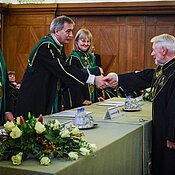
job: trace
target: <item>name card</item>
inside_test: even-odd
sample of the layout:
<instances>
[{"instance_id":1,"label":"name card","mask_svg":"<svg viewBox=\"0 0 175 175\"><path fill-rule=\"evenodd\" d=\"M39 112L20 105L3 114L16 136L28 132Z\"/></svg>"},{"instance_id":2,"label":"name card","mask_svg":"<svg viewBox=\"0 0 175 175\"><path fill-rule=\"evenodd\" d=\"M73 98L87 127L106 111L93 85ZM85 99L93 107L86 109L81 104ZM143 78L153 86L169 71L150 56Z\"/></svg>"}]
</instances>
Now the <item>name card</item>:
<instances>
[{"instance_id":1,"label":"name card","mask_svg":"<svg viewBox=\"0 0 175 175\"><path fill-rule=\"evenodd\" d=\"M103 119L112 119L116 118L120 116L120 111L118 107L110 107L112 108L108 108L106 114L105 113L105 118Z\"/></svg>"}]
</instances>

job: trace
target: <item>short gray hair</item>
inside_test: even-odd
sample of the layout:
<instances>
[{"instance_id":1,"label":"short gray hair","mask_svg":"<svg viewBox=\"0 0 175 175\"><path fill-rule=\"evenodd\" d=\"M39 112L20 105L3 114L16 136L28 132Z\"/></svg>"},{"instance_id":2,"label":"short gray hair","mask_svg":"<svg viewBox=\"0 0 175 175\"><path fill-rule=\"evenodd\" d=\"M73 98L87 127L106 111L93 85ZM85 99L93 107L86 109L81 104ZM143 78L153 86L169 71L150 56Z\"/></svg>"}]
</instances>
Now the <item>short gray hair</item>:
<instances>
[{"instance_id":1,"label":"short gray hair","mask_svg":"<svg viewBox=\"0 0 175 175\"><path fill-rule=\"evenodd\" d=\"M66 16L62 15L62 16L57 17L53 19L50 25L50 31L51 33L55 33L55 29L58 29L59 31L63 29L64 25L64 23L72 24L75 25L74 21L70 18Z\"/></svg>"},{"instance_id":2,"label":"short gray hair","mask_svg":"<svg viewBox=\"0 0 175 175\"><path fill-rule=\"evenodd\" d=\"M156 36L152 38L150 42L152 43L159 44L159 45L167 48L168 49L170 50L168 51L175 51L175 37L173 35L167 34L162 34L157 36Z\"/></svg>"}]
</instances>

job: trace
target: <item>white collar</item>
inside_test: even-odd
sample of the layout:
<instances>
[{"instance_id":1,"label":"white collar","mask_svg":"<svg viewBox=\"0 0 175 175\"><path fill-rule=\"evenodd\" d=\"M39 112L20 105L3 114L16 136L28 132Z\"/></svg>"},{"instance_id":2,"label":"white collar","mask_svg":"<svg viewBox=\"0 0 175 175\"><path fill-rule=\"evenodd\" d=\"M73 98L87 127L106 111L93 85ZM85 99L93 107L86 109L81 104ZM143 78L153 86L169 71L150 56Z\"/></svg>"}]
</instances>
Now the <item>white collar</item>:
<instances>
[{"instance_id":1,"label":"white collar","mask_svg":"<svg viewBox=\"0 0 175 175\"><path fill-rule=\"evenodd\" d=\"M51 35L55 42L63 47L63 44L60 44L60 43L55 36L54 33L51 33Z\"/></svg>"}]
</instances>

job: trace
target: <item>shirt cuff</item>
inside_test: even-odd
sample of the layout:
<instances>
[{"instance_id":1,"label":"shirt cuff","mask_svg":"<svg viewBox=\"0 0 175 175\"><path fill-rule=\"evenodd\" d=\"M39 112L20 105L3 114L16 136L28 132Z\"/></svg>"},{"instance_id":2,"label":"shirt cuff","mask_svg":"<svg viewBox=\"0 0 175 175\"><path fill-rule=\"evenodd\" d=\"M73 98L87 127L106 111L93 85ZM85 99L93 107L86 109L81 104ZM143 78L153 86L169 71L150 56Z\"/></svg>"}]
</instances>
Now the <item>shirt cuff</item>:
<instances>
[{"instance_id":1,"label":"shirt cuff","mask_svg":"<svg viewBox=\"0 0 175 175\"><path fill-rule=\"evenodd\" d=\"M89 76L86 82L86 83L90 84L94 84L95 79L95 75L89 74Z\"/></svg>"},{"instance_id":2,"label":"shirt cuff","mask_svg":"<svg viewBox=\"0 0 175 175\"><path fill-rule=\"evenodd\" d=\"M118 83L118 74L116 74L116 80Z\"/></svg>"}]
</instances>

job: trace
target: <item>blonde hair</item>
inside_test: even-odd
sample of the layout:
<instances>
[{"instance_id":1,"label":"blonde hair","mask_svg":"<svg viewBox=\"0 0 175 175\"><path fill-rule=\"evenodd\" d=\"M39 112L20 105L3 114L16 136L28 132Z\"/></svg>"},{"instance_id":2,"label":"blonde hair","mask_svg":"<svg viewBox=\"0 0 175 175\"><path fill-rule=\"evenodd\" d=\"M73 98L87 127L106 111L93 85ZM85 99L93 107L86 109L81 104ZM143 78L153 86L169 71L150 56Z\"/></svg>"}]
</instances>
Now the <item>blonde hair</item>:
<instances>
[{"instance_id":1,"label":"blonde hair","mask_svg":"<svg viewBox=\"0 0 175 175\"><path fill-rule=\"evenodd\" d=\"M83 39L89 38L88 39L90 42L90 46L87 52L91 53L93 45L93 40L92 33L87 29L83 28L79 30L76 35L74 41L74 50L79 50L78 44L78 40Z\"/></svg>"},{"instance_id":2,"label":"blonde hair","mask_svg":"<svg viewBox=\"0 0 175 175\"><path fill-rule=\"evenodd\" d=\"M156 36L152 38L150 42L153 43L155 43L157 46L157 44L161 46L165 47L170 51L174 52L175 50L175 37L169 34L162 34L157 36Z\"/></svg>"}]
</instances>

